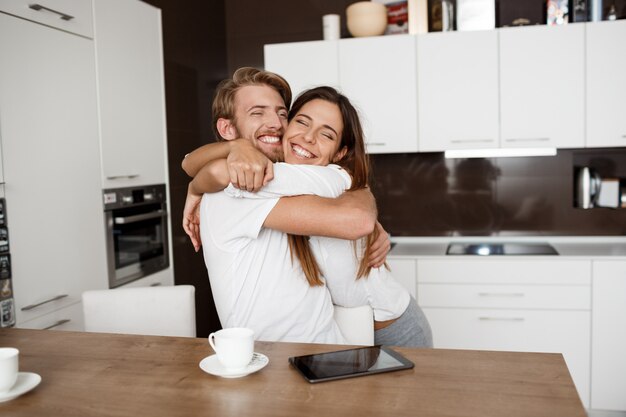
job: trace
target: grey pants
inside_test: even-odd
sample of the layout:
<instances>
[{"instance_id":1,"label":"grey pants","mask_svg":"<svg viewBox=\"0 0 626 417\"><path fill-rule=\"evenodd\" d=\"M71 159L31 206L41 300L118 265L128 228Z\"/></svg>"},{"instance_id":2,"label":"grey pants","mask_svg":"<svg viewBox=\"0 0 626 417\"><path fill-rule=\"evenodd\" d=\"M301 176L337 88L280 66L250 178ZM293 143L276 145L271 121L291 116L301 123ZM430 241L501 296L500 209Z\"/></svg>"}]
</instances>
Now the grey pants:
<instances>
[{"instance_id":1,"label":"grey pants","mask_svg":"<svg viewBox=\"0 0 626 417\"><path fill-rule=\"evenodd\" d=\"M411 297L410 303L402 315L394 322L390 325L382 329L375 331L375 345L384 345L408 347L420 347L433 348L432 334L430 326L426 317L414 298Z\"/></svg>"}]
</instances>

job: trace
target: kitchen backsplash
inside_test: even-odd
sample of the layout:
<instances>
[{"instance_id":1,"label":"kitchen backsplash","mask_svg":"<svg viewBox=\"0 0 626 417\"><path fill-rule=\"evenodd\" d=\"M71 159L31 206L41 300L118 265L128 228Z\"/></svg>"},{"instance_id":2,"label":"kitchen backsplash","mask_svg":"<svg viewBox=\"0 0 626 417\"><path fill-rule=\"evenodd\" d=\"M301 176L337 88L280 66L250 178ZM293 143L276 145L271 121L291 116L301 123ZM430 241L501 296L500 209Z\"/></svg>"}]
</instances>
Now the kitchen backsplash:
<instances>
[{"instance_id":1,"label":"kitchen backsplash","mask_svg":"<svg viewBox=\"0 0 626 417\"><path fill-rule=\"evenodd\" d=\"M478 159L445 159L442 153L372 155L373 189L378 201L379 219L388 232L395 236L439 236L458 235L473 236L496 235L582 235L587 236L626 235L626 209L597 208L585 210L574 207L574 166L593 166L603 178L621 178L623 183L626 179L626 148L608 149L559 150L557 156Z\"/></svg>"}]
</instances>

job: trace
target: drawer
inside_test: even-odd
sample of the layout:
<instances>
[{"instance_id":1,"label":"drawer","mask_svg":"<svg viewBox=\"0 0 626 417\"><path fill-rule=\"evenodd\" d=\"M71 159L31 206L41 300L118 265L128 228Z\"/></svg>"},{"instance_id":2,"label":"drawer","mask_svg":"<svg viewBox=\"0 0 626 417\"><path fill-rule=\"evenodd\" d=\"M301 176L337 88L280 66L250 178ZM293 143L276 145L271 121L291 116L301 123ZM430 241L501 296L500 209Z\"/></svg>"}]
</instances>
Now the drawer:
<instances>
[{"instance_id":1,"label":"drawer","mask_svg":"<svg viewBox=\"0 0 626 417\"><path fill-rule=\"evenodd\" d=\"M174 285L173 276L173 270L171 267L164 270L155 273L148 276L129 283L122 286L118 288L133 288L138 287L161 286L170 286Z\"/></svg>"},{"instance_id":2,"label":"drawer","mask_svg":"<svg viewBox=\"0 0 626 417\"><path fill-rule=\"evenodd\" d=\"M30 293L20 292L16 290L15 295L16 318L18 323L26 322L51 313L54 311L70 306L81 301L81 295L76 293L72 293L68 291L60 291L48 293L41 296L29 297Z\"/></svg>"},{"instance_id":3,"label":"drawer","mask_svg":"<svg viewBox=\"0 0 626 417\"><path fill-rule=\"evenodd\" d=\"M539 284L548 285L552 284L591 285L591 261L550 259L551 260L537 260L529 258L522 259L500 258L461 259L448 257L444 260L426 259L417 261L417 278L419 283L447 283L518 284Z\"/></svg>"},{"instance_id":4,"label":"drawer","mask_svg":"<svg viewBox=\"0 0 626 417\"><path fill-rule=\"evenodd\" d=\"M93 38L93 9L92 0L0 0L0 11L12 15L89 38ZM40 8L36 11L34 8Z\"/></svg>"},{"instance_id":5,"label":"drawer","mask_svg":"<svg viewBox=\"0 0 626 417\"><path fill-rule=\"evenodd\" d=\"M507 351L542 352L562 353L569 369L579 394L585 406L589 408L590 390L590 328L591 316L590 312L576 311L514 310L466 309L452 309L422 308L431 326L435 348L467 349Z\"/></svg>"},{"instance_id":6,"label":"drawer","mask_svg":"<svg viewBox=\"0 0 626 417\"><path fill-rule=\"evenodd\" d=\"M416 297L416 260L387 258L387 263L390 269L393 278L404 286L415 299Z\"/></svg>"},{"instance_id":7,"label":"drawer","mask_svg":"<svg viewBox=\"0 0 626 417\"><path fill-rule=\"evenodd\" d=\"M557 309L590 310L591 302L591 286L568 286L538 285L529 286L509 285L475 285L453 284L420 284L418 286L418 304L423 307L497 308L506 309Z\"/></svg>"},{"instance_id":8,"label":"drawer","mask_svg":"<svg viewBox=\"0 0 626 417\"><path fill-rule=\"evenodd\" d=\"M70 306L56 310L43 316L22 323L18 323L15 327L29 329L46 329L55 330L78 331L84 331L84 323L82 307L82 303L78 302Z\"/></svg>"}]
</instances>

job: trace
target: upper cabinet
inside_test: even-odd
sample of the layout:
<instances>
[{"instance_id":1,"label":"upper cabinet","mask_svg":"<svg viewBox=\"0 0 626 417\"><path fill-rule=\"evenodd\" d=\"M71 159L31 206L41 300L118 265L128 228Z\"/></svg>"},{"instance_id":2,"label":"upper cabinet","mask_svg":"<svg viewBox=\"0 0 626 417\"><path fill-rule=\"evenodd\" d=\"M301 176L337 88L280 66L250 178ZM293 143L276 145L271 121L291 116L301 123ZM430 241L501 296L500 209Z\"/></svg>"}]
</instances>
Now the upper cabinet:
<instances>
[{"instance_id":1,"label":"upper cabinet","mask_svg":"<svg viewBox=\"0 0 626 417\"><path fill-rule=\"evenodd\" d=\"M497 31L476 31L474 32L440 32L418 37L417 48L417 63L419 115L419 149L426 152L473 148L494 148L499 147L498 35Z\"/></svg>"},{"instance_id":2,"label":"upper cabinet","mask_svg":"<svg viewBox=\"0 0 626 417\"><path fill-rule=\"evenodd\" d=\"M88 0L39 0L35 1L19 0L0 0L0 11L31 21L89 38L93 38L93 17L92 2Z\"/></svg>"},{"instance_id":3,"label":"upper cabinet","mask_svg":"<svg viewBox=\"0 0 626 417\"><path fill-rule=\"evenodd\" d=\"M408 35L394 35L394 36L348 39L339 41L339 77L341 89L357 108L363 125L368 153L417 152L417 116L416 57L415 37Z\"/></svg>"},{"instance_id":4,"label":"upper cabinet","mask_svg":"<svg viewBox=\"0 0 626 417\"><path fill-rule=\"evenodd\" d=\"M264 57L265 69L279 74L285 78L290 84L294 98L303 91L316 86L327 85L335 87L339 87L338 48L338 41L313 41L311 42L304 42L268 45L264 46Z\"/></svg>"},{"instance_id":5,"label":"upper cabinet","mask_svg":"<svg viewBox=\"0 0 626 417\"><path fill-rule=\"evenodd\" d=\"M626 118L625 114L626 104L626 54L624 50L624 39L626 39L626 20L587 25L587 51L586 70L587 92L587 124L586 147L626 147Z\"/></svg>"},{"instance_id":6,"label":"upper cabinet","mask_svg":"<svg viewBox=\"0 0 626 417\"><path fill-rule=\"evenodd\" d=\"M572 24L560 27L540 26L500 29L500 90L501 112L501 146L506 147L545 147L572 148L584 146L585 115L584 110L584 63L585 53L584 42L585 24Z\"/></svg>"},{"instance_id":7,"label":"upper cabinet","mask_svg":"<svg viewBox=\"0 0 626 417\"><path fill-rule=\"evenodd\" d=\"M102 158L103 188L109 188L164 183L167 179L166 138L161 25L161 11L141 1L115 0L95 0L95 29Z\"/></svg>"}]
</instances>

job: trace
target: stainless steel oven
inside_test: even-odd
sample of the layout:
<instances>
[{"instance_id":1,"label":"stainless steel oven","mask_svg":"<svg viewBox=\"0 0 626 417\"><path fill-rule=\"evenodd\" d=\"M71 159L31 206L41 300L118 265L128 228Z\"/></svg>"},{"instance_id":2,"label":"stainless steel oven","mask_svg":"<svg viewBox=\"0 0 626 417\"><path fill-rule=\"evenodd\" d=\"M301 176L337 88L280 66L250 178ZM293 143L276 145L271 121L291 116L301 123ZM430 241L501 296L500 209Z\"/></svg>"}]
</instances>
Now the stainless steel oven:
<instances>
[{"instance_id":1,"label":"stainless steel oven","mask_svg":"<svg viewBox=\"0 0 626 417\"><path fill-rule=\"evenodd\" d=\"M104 201L109 287L114 288L167 268L169 264L168 241L168 216L166 204L166 190L164 184L146 186L111 189L104 190Z\"/></svg>"}]
</instances>

